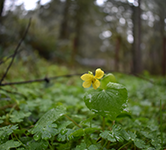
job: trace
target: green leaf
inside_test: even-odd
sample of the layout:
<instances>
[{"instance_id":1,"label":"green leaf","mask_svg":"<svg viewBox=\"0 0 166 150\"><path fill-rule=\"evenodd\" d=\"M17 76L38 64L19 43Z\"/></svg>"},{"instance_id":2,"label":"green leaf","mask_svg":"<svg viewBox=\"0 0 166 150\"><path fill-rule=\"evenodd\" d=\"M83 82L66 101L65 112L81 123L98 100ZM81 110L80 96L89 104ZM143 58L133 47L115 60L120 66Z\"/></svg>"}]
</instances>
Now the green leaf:
<instances>
[{"instance_id":1,"label":"green leaf","mask_svg":"<svg viewBox=\"0 0 166 150\"><path fill-rule=\"evenodd\" d=\"M35 126L31 131L32 134L36 132L35 131L37 127L37 126L41 125L39 126L45 127L46 126L48 122L52 122L50 123L54 122L66 112L64 107L63 106L59 106L57 107L52 109L45 113L38 121Z\"/></svg>"},{"instance_id":2,"label":"green leaf","mask_svg":"<svg viewBox=\"0 0 166 150\"><path fill-rule=\"evenodd\" d=\"M100 128L85 128L84 131L86 134L90 134L95 132L96 131L100 130Z\"/></svg>"},{"instance_id":3,"label":"green leaf","mask_svg":"<svg viewBox=\"0 0 166 150\"><path fill-rule=\"evenodd\" d=\"M95 145L90 145L88 148L88 150L98 150L98 147Z\"/></svg>"},{"instance_id":4,"label":"green leaf","mask_svg":"<svg viewBox=\"0 0 166 150\"><path fill-rule=\"evenodd\" d=\"M48 123L45 128L44 126L41 130L42 130L41 135L42 139L46 139L45 140L49 139L53 136L54 136L59 133L57 129L54 128L58 126L55 124L53 124L49 122Z\"/></svg>"},{"instance_id":5,"label":"green leaf","mask_svg":"<svg viewBox=\"0 0 166 150\"><path fill-rule=\"evenodd\" d=\"M116 79L115 76L111 73L110 73L105 76L104 77L101 81L100 89L101 88L102 89L106 89L107 88L107 84L110 82L112 82L116 83Z\"/></svg>"},{"instance_id":6,"label":"green leaf","mask_svg":"<svg viewBox=\"0 0 166 150\"><path fill-rule=\"evenodd\" d=\"M85 126L86 124L87 126L87 122L89 127L89 123L91 122L92 119L93 121L93 117L94 119L97 115L97 114L93 114L85 120L81 121L81 123L80 124Z\"/></svg>"},{"instance_id":7,"label":"green leaf","mask_svg":"<svg viewBox=\"0 0 166 150\"><path fill-rule=\"evenodd\" d=\"M17 150L27 150L24 148L17 148Z\"/></svg>"},{"instance_id":8,"label":"green leaf","mask_svg":"<svg viewBox=\"0 0 166 150\"><path fill-rule=\"evenodd\" d=\"M77 138L77 139L81 137L82 135L83 137L84 132L82 128L79 129L70 134L69 136L70 140L72 136L72 138Z\"/></svg>"},{"instance_id":9,"label":"green leaf","mask_svg":"<svg viewBox=\"0 0 166 150\"><path fill-rule=\"evenodd\" d=\"M116 116L118 116L121 112L123 108L123 105L126 103L127 99L127 92L126 88L122 85L115 83L109 82L107 85L107 89L104 90L100 89L96 89L98 90L91 89L88 91L87 92L84 97L84 101L87 107L92 111L100 115L105 116L109 116L111 120L115 120Z\"/></svg>"},{"instance_id":10,"label":"green leaf","mask_svg":"<svg viewBox=\"0 0 166 150\"><path fill-rule=\"evenodd\" d=\"M48 146L48 142L44 140L36 141L32 140L28 143L27 148L28 146L28 150L43 150L47 149Z\"/></svg>"},{"instance_id":11,"label":"green leaf","mask_svg":"<svg viewBox=\"0 0 166 150\"><path fill-rule=\"evenodd\" d=\"M60 132L56 129L55 128L55 124L51 124L49 121L48 124L44 127L40 125L37 127L36 132L34 136L34 138L36 141L40 139L41 138L46 140L52 138L50 137L54 136Z\"/></svg>"},{"instance_id":12,"label":"green leaf","mask_svg":"<svg viewBox=\"0 0 166 150\"><path fill-rule=\"evenodd\" d=\"M66 135L64 134L58 134L57 139L59 141L65 141L66 139Z\"/></svg>"},{"instance_id":13,"label":"green leaf","mask_svg":"<svg viewBox=\"0 0 166 150\"><path fill-rule=\"evenodd\" d=\"M121 142L125 141L124 140L123 136L122 133L123 135L121 127L116 125L115 124L112 128L112 134L116 139L117 141Z\"/></svg>"},{"instance_id":14,"label":"green leaf","mask_svg":"<svg viewBox=\"0 0 166 150\"><path fill-rule=\"evenodd\" d=\"M157 137L155 137L151 140L151 144L157 149L161 149L161 143L160 145L161 141L160 138L156 136Z\"/></svg>"},{"instance_id":15,"label":"green leaf","mask_svg":"<svg viewBox=\"0 0 166 150\"><path fill-rule=\"evenodd\" d=\"M141 148L141 149L146 147L145 142L142 140L137 138L134 140L134 144L139 148Z\"/></svg>"},{"instance_id":16,"label":"green leaf","mask_svg":"<svg viewBox=\"0 0 166 150\"><path fill-rule=\"evenodd\" d=\"M85 150L86 148L86 144L85 143L81 143L79 146L78 144L74 150Z\"/></svg>"},{"instance_id":17,"label":"green leaf","mask_svg":"<svg viewBox=\"0 0 166 150\"><path fill-rule=\"evenodd\" d=\"M61 123L61 125L59 125L58 129L61 133L61 129L62 130L66 129L67 126L73 123L74 122L68 121L64 121L66 122Z\"/></svg>"},{"instance_id":18,"label":"green leaf","mask_svg":"<svg viewBox=\"0 0 166 150\"><path fill-rule=\"evenodd\" d=\"M12 132L18 128L18 125L12 125L14 126L8 125L10 126L7 126L0 128L0 139L4 139L10 135L12 133L14 133Z\"/></svg>"},{"instance_id":19,"label":"green leaf","mask_svg":"<svg viewBox=\"0 0 166 150\"><path fill-rule=\"evenodd\" d=\"M149 147L144 149L142 150L156 150L156 149L152 147Z\"/></svg>"},{"instance_id":20,"label":"green leaf","mask_svg":"<svg viewBox=\"0 0 166 150\"><path fill-rule=\"evenodd\" d=\"M62 131L58 134L57 139L59 141L63 141L72 139L71 135L70 137L71 133L73 133L73 130L71 129L63 129L65 130L60 130Z\"/></svg>"},{"instance_id":21,"label":"green leaf","mask_svg":"<svg viewBox=\"0 0 166 150\"><path fill-rule=\"evenodd\" d=\"M99 135L103 138L106 139L107 139L107 140L112 142L116 142L116 141L115 137L111 134L111 131L107 131L107 130L103 132Z\"/></svg>"},{"instance_id":22,"label":"green leaf","mask_svg":"<svg viewBox=\"0 0 166 150\"><path fill-rule=\"evenodd\" d=\"M22 122L25 117L29 117L31 114L31 112L15 111L17 110L15 110L12 114L11 116L10 114L10 121L13 123L17 123Z\"/></svg>"},{"instance_id":23,"label":"green leaf","mask_svg":"<svg viewBox=\"0 0 166 150\"><path fill-rule=\"evenodd\" d=\"M130 136L122 127L121 129L121 126L114 125L112 128L112 133L117 140L117 141L122 142L123 142L124 139L128 141L128 139L129 141L131 137Z\"/></svg>"},{"instance_id":24,"label":"green leaf","mask_svg":"<svg viewBox=\"0 0 166 150\"><path fill-rule=\"evenodd\" d=\"M123 129L119 126L115 125L113 126L111 131L107 131L107 130L101 133L100 136L103 138L109 140L107 141L116 142L116 141L123 142L125 140L129 141L131 139L130 134L129 134Z\"/></svg>"},{"instance_id":25,"label":"green leaf","mask_svg":"<svg viewBox=\"0 0 166 150\"><path fill-rule=\"evenodd\" d=\"M21 144L21 143L17 141L10 140L8 141L7 142L0 145L0 149L3 150L9 150L11 148L15 148L20 146Z\"/></svg>"},{"instance_id":26,"label":"green leaf","mask_svg":"<svg viewBox=\"0 0 166 150\"><path fill-rule=\"evenodd\" d=\"M87 134L85 134L84 137L84 143L87 145L91 145L92 143L92 141L93 137L91 137Z\"/></svg>"},{"instance_id":27,"label":"green leaf","mask_svg":"<svg viewBox=\"0 0 166 150\"><path fill-rule=\"evenodd\" d=\"M0 117L0 124L2 124L6 118L6 115L4 115Z\"/></svg>"},{"instance_id":28,"label":"green leaf","mask_svg":"<svg viewBox=\"0 0 166 150\"><path fill-rule=\"evenodd\" d=\"M137 135L129 131L128 134L129 132L130 138L133 142L136 138L137 136Z\"/></svg>"},{"instance_id":29,"label":"green leaf","mask_svg":"<svg viewBox=\"0 0 166 150\"><path fill-rule=\"evenodd\" d=\"M55 129L56 126L57 128L56 124L51 124L54 122L66 112L64 107L63 106L59 106L50 110L41 117L34 127L30 130L29 131L33 134L35 134L34 137L35 140L39 140L40 138L44 139L48 139L55 135L59 133L59 130Z\"/></svg>"},{"instance_id":30,"label":"green leaf","mask_svg":"<svg viewBox=\"0 0 166 150\"><path fill-rule=\"evenodd\" d=\"M129 141L131 137L130 136L124 129L121 129L119 132L122 137L127 141Z\"/></svg>"},{"instance_id":31,"label":"green leaf","mask_svg":"<svg viewBox=\"0 0 166 150\"><path fill-rule=\"evenodd\" d=\"M153 136L153 132L152 134L151 131L147 130L149 131L140 131L141 134L145 136L145 137L150 139L158 135Z\"/></svg>"}]
</instances>

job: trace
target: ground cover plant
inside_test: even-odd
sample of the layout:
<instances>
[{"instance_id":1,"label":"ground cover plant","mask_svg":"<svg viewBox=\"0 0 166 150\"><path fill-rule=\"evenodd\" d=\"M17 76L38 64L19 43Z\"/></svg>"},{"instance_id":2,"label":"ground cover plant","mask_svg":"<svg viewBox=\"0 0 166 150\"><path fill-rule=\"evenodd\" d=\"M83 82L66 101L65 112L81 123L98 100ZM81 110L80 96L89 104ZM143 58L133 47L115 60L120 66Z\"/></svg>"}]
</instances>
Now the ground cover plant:
<instances>
[{"instance_id":1,"label":"ground cover plant","mask_svg":"<svg viewBox=\"0 0 166 150\"><path fill-rule=\"evenodd\" d=\"M61 149L70 150L105 150L109 149L116 150L130 150L134 149L153 150L158 150L166 148L166 132L165 93L166 84L164 78L151 77L145 74L147 80L135 76L116 73L105 73L103 69L91 70L84 74L82 70L77 69L77 73L82 73L77 76L74 71L68 69L64 66L51 65L44 61L39 59L36 65L43 66L35 70L32 64L25 66L25 62L21 62L16 60L5 79L4 83L8 83L14 81L16 82L29 79L40 78L47 74L48 78L43 82L36 82L25 84L1 86L0 93L0 149L5 150L13 149L22 150L63 150ZM50 76L60 76L54 80L48 80ZM1 69L1 74L5 73ZM30 69L35 71L30 73ZM69 76L60 77L67 74Z\"/></svg>"}]
</instances>

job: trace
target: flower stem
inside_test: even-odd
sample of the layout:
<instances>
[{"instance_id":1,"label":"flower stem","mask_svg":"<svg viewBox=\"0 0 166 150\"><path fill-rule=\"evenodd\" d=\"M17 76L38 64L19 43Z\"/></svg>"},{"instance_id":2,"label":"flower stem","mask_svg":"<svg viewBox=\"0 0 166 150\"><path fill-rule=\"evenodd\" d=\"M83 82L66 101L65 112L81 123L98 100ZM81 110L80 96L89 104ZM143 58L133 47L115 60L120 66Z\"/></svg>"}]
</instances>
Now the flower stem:
<instances>
[{"instance_id":1,"label":"flower stem","mask_svg":"<svg viewBox=\"0 0 166 150\"><path fill-rule=\"evenodd\" d=\"M48 145L50 149L50 150L54 150L50 144L48 141Z\"/></svg>"},{"instance_id":2,"label":"flower stem","mask_svg":"<svg viewBox=\"0 0 166 150\"><path fill-rule=\"evenodd\" d=\"M18 139L17 135L13 133L13 134L16 138L18 142L19 141L23 147L24 145L25 149L27 147Z\"/></svg>"},{"instance_id":3,"label":"flower stem","mask_svg":"<svg viewBox=\"0 0 166 150\"><path fill-rule=\"evenodd\" d=\"M103 123L102 128L104 132L105 129L105 117L103 117Z\"/></svg>"},{"instance_id":4,"label":"flower stem","mask_svg":"<svg viewBox=\"0 0 166 150\"><path fill-rule=\"evenodd\" d=\"M120 147L118 150L122 149L124 147L133 141L130 141Z\"/></svg>"},{"instance_id":5,"label":"flower stem","mask_svg":"<svg viewBox=\"0 0 166 150\"><path fill-rule=\"evenodd\" d=\"M161 144L163 150L163 128L162 121L163 123L162 114L162 101L160 99L160 128L161 136L160 134L161 138Z\"/></svg>"},{"instance_id":6,"label":"flower stem","mask_svg":"<svg viewBox=\"0 0 166 150\"><path fill-rule=\"evenodd\" d=\"M74 120L65 114L64 116L74 123L74 124L80 128L83 128L81 126L77 124Z\"/></svg>"},{"instance_id":7,"label":"flower stem","mask_svg":"<svg viewBox=\"0 0 166 150\"><path fill-rule=\"evenodd\" d=\"M102 127L103 132L105 129L105 117L103 115L103 120L102 124L103 122ZM102 137L101 144L104 145L106 145L104 143L104 139Z\"/></svg>"}]
</instances>

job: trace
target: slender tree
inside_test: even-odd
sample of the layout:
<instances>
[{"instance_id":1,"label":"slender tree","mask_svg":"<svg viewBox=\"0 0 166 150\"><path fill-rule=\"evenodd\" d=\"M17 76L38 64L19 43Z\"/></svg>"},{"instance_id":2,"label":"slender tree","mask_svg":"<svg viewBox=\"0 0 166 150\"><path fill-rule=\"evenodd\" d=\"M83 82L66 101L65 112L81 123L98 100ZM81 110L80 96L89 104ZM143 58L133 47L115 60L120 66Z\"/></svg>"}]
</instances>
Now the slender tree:
<instances>
[{"instance_id":1,"label":"slender tree","mask_svg":"<svg viewBox=\"0 0 166 150\"><path fill-rule=\"evenodd\" d=\"M166 17L166 12L165 8L166 6L166 2L163 0L161 0L157 2L158 4L158 10L160 18L160 30L162 45L161 47L162 51L161 55L162 53L161 59L162 57L162 66L161 64L162 68L162 75L165 76L166 74L166 40L165 25L165 21L164 21Z\"/></svg>"},{"instance_id":2,"label":"slender tree","mask_svg":"<svg viewBox=\"0 0 166 150\"><path fill-rule=\"evenodd\" d=\"M3 12L5 0L0 0L0 17L1 17Z\"/></svg>"},{"instance_id":3,"label":"slender tree","mask_svg":"<svg viewBox=\"0 0 166 150\"><path fill-rule=\"evenodd\" d=\"M138 6L134 6L133 4L132 8L133 12L132 18L133 22L133 32L134 40L132 48L132 53L133 51L132 56L133 60L132 73L141 73L142 69L142 55L140 46L141 42L141 16L140 18L141 14L141 10L140 6L141 4L141 0L138 0Z\"/></svg>"},{"instance_id":4,"label":"slender tree","mask_svg":"<svg viewBox=\"0 0 166 150\"><path fill-rule=\"evenodd\" d=\"M71 0L66 0L63 12L63 17L60 28L60 36L59 34L60 39L68 39L69 37L69 33L70 35L69 30L69 24L68 26L69 21L69 17L70 11L69 13L70 10L69 9L71 5Z\"/></svg>"},{"instance_id":5,"label":"slender tree","mask_svg":"<svg viewBox=\"0 0 166 150\"><path fill-rule=\"evenodd\" d=\"M75 32L75 37L73 41L73 49L71 58L73 63L75 61L75 57L79 50L81 43L81 35L82 35L84 30L83 28L86 22L88 17L86 16L90 15L91 11L89 10L93 9L94 4L94 0L77 0L79 1L75 1L74 19L75 29L74 28Z\"/></svg>"}]
</instances>

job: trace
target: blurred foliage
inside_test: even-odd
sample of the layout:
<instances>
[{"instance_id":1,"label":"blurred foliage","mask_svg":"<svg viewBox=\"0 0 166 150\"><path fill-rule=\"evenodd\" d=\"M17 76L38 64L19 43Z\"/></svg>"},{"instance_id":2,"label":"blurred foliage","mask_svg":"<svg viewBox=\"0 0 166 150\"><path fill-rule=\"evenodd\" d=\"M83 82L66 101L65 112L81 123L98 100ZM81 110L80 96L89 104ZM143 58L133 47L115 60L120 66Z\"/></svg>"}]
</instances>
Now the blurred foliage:
<instances>
[{"instance_id":1,"label":"blurred foliage","mask_svg":"<svg viewBox=\"0 0 166 150\"><path fill-rule=\"evenodd\" d=\"M141 45L144 68L143 76L135 76L118 73L115 73L116 79L119 83L124 85L128 92L128 104L122 113L121 112L113 122L109 117L105 116L105 124L102 124L102 118L96 114L88 110L83 100L84 93L88 91L81 86L82 82L79 76L65 77L58 78L45 82L5 86L0 86L0 149L8 150L10 149L27 150L50 149L58 149L75 150L86 149L90 150L99 149L120 149L129 149L158 150L166 148L166 103L165 94L166 82L165 78L158 76L152 76L151 73L160 74L162 69L163 41L165 34L165 23L166 13L164 9L166 4L164 0L158 1L152 0L151 3L144 1L141 2L142 16L142 41ZM137 7L137 0L133 4L125 0L106 0L104 4L100 6L95 3L95 0L68 0L64 1L60 0L52 0L48 3L42 6L38 0L36 9L28 11L24 9L23 5L16 6L14 10L9 10L3 13L0 19L0 76L3 76L12 58L12 56L17 45L24 33L30 17L32 17L31 25L27 35L24 41L19 49L14 61L3 83L24 81L36 79L41 79L69 74L76 74L88 71L83 67L78 65L78 63L94 67L99 67L103 66L103 69L129 72L131 67L132 53L131 49L132 45L132 31L133 23L131 19L132 13L132 7Z\"/></svg>"},{"instance_id":2,"label":"blurred foliage","mask_svg":"<svg viewBox=\"0 0 166 150\"><path fill-rule=\"evenodd\" d=\"M1 87L0 92L0 148L6 150L11 148L36 150L37 149L78 149L128 149L157 149L159 150L166 146L166 133L165 135L166 125L165 89L164 78L151 76L145 71L145 77L148 78L154 82L154 84L141 78L125 74L115 73L116 79L119 83L124 85L128 91L128 107L116 118L115 122L110 120L109 117L105 117L105 131L102 131L102 120L100 116L88 110L83 100L84 93L88 90L82 87L82 82L79 76L75 76L68 78L57 78L56 80L52 80L48 83L44 82L18 85L7 86ZM42 78L46 75L48 77L73 73L76 71L60 65L51 64L35 55L35 63L30 60L34 60L29 57L28 62L22 59L19 63L16 59L5 80L5 82L19 81L37 78ZM163 122L161 127L161 114L158 112L162 109ZM82 68L78 68L77 73L86 71ZM162 102L162 108L160 106L160 99ZM80 128L74 123L76 122L81 128ZM37 68L32 70L31 67L35 67ZM0 73L2 75L2 69Z\"/></svg>"},{"instance_id":3,"label":"blurred foliage","mask_svg":"<svg viewBox=\"0 0 166 150\"><path fill-rule=\"evenodd\" d=\"M64 1L60 0L52 1L42 6L38 1L36 9L27 11L24 9L23 5L15 6L15 10L9 10L4 12L1 18L0 41L0 52L1 58L7 56L12 53L18 42L22 36L28 22L28 18L32 17L32 23L28 34L21 48L27 53L33 54L35 50L37 53L48 60L52 60L55 62L66 63L74 65L77 63L94 67L102 66L108 70L114 70L126 72L130 72L132 64L132 50L133 34L132 7L137 7L137 0L133 4L126 0L116 0L112 1L108 0L104 1L103 5L97 5L95 0L82 0L78 1L72 0L68 0ZM158 1L154 0L150 3L145 1L141 1L141 45L143 69L155 74L161 74L163 67L161 64L166 62L163 56L164 50L163 40L165 36L165 24L166 12L161 10L164 10L166 4L164 0Z\"/></svg>"}]
</instances>

